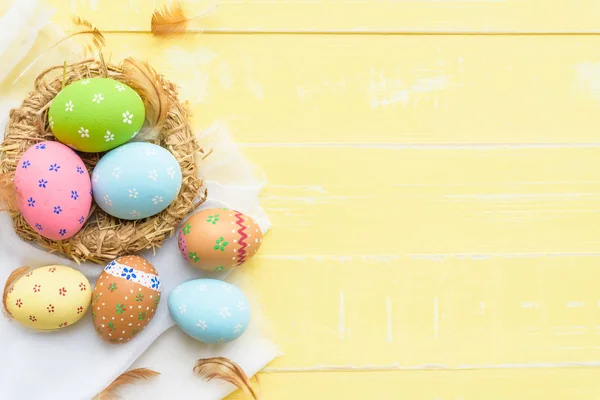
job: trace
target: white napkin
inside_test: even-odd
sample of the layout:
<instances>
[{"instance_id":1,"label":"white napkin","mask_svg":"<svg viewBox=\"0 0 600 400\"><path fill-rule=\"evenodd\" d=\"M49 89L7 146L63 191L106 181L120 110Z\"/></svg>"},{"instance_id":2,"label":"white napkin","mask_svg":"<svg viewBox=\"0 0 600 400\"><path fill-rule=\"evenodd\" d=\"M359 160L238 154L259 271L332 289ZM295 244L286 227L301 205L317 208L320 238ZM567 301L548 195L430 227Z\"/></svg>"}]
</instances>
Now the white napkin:
<instances>
[{"instance_id":1,"label":"white napkin","mask_svg":"<svg viewBox=\"0 0 600 400\"><path fill-rule=\"evenodd\" d=\"M207 383L191 374L195 359L216 356L226 356L239 363L250 377L278 355L278 349L261 333L262 319L259 305L252 301L252 292L245 288L253 307L253 319L249 328L239 340L223 345L205 345L186 336L174 327L167 308L167 296L173 288L184 281L201 277L201 273L188 266L179 253L175 238L167 241L155 256L150 253L142 254L158 269L163 285L163 299L152 322L132 341L123 345L105 344L96 334L89 314L74 326L50 333L33 332L20 326L17 322L0 317L0 353L4 356L0 367L0 398L15 400L43 399L48 400L89 400L123 372L134 367L155 368L163 376L123 390L126 399L221 399L234 389L232 385L216 382ZM215 152L205 160L198 159L209 190L209 199L202 207L231 207L254 217L266 234L271 224L258 204L258 194L265 180L250 163L239 152L231 140L224 124L217 123L198 138L205 147L213 146ZM26 36L10 34L4 30L20 30L0 19L0 64L9 62L18 68L32 61L41 47L60 39L59 32L53 25L40 23L40 13L49 18L48 10L41 8L36 0L17 0L5 17L36 27L34 39L31 29ZM0 284L4 282L13 269L25 265L36 267L51 264L69 265L80 269L93 284L101 271L101 266L89 263L79 266L64 258L49 253L21 240L15 233L8 215L3 212L0 216ZM5 83L19 74L19 70L5 71L0 69L0 99L0 128L3 132L10 107L27 94ZM42 60L22 79L30 82L39 71L49 65ZM235 283L243 279L243 268L227 279ZM61 50L65 58L73 57L73 48ZM154 341L170 327L173 327L153 345ZM245 174L231 174L232 168Z\"/></svg>"}]
</instances>

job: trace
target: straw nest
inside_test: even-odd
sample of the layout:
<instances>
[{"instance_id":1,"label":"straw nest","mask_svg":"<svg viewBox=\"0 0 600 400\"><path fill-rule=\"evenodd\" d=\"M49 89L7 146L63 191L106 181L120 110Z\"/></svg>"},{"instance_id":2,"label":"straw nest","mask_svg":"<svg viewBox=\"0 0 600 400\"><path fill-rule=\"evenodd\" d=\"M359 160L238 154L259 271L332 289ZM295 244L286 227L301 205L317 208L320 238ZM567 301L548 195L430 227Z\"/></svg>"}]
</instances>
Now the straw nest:
<instances>
[{"instance_id":1,"label":"straw nest","mask_svg":"<svg viewBox=\"0 0 600 400\"><path fill-rule=\"evenodd\" d=\"M5 208L11 216L15 231L22 239L36 243L52 252L58 252L78 262L89 261L103 264L119 256L157 248L169 237L173 235L179 223L205 200L206 194L202 180L198 178L195 152L203 152L195 138L190 125L187 104L179 101L176 85L155 72L148 64L130 59L126 59L118 65L105 63L101 56L100 60L88 60L67 66L56 66L43 71L35 81L34 89L18 108L11 109L3 143L0 147L0 177L5 186L4 191ZM145 140L158 144L169 150L179 162L182 172L182 185L178 197L167 209L152 217L135 221L122 220L108 215L93 202L90 216L82 229L71 238L56 242L43 237L28 225L16 206L14 199L7 200L11 193L14 197L14 175L19 158L31 146L44 140L55 140L48 126L47 111L53 99L63 87L74 81L93 77L109 77L127 84L137 90L146 105ZM94 153L78 153L91 173L102 154Z\"/></svg>"}]
</instances>

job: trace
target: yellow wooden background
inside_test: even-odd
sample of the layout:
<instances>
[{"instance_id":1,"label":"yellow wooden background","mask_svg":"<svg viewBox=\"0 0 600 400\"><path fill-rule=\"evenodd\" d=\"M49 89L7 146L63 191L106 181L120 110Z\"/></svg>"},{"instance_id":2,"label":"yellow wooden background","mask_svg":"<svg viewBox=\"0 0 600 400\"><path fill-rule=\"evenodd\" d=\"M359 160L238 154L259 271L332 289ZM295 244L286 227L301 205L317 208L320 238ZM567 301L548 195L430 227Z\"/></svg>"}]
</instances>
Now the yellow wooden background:
<instances>
[{"instance_id":1,"label":"yellow wooden background","mask_svg":"<svg viewBox=\"0 0 600 400\"><path fill-rule=\"evenodd\" d=\"M226 121L247 156L265 170L269 182L260 199L274 225L259 255L245 267L270 319L272 334L285 353L258 376L265 399L313 399L521 400L548 399L600 399L600 167L600 3L596 0L222 0L214 2L187 1L192 15L218 4L211 16L193 23L191 34L166 40L149 35L150 14L159 0L53 0L59 11L54 21L65 26L72 13L90 20L105 32L111 59L133 56L144 58L182 86L182 94L192 102L196 129L205 129L217 120Z\"/></svg>"}]
</instances>

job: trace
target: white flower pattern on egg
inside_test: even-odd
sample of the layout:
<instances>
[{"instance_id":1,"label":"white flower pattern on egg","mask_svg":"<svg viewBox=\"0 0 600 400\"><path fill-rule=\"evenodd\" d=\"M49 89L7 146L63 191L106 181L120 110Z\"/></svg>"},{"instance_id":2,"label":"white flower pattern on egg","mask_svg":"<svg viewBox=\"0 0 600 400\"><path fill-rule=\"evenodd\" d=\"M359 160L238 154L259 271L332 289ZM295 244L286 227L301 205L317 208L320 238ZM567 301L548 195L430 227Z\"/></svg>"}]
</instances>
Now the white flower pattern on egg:
<instances>
[{"instance_id":1,"label":"white flower pattern on egg","mask_svg":"<svg viewBox=\"0 0 600 400\"><path fill-rule=\"evenodd\" d=\"M224 319L226 319L231 316L231 315L227 307L221 307L219 311L219 315Z\"/></svg>"},{"instance_id":2,"label":"white flower pattern on egg","mask_svg":"<svg viewBox=\"0 0 600 400\"><path fill-rule=\"evenodd\" d=\"M50 116L48 120L50 128L53 128L54 126L54 121L52 116Z\"/></svg>"},{"instance_id":3,"label":"white flower pattern on egg","mask_svg":"<svg viewBox=\"0 0 600 400\"><path fill-rule=\"evenodd\" d=\"M168 176L172 179L174 179L175 173L175 171L173 167L168 167L166 172Z\"/></svg>"},{"instance_id":4,"label":"white flower pattern on egg","mask_svg":"<svg viewBox=\"0 0 600 400\"><path fill-rule=\"evenodd\" d=\"M105 99L104 98L102 94L100 93L96 94L94 94L93 97L92 102L97 103L95 104L100 104L101 101Z\"/></svg>"},{"instance_id":5,"label":"white flower pattern on egg","mask_svg":"<svg viewBox=\"0 0 600 400\"><path fill-rule=\"evenodd\" d=\"M240 333L243 328L243 325L241 324L237 324L234 328L234 330L233 330L235 334L236 334Z\"/></svg>"},{"instance_id":6,"label":"white flower pattern on egg","mask_svg":"<svg viewBox=\"0 0 600 400\"><path fill-rule=\"evenodd\" d=\"M103 199L104 200L104 204L110 207L112 206L112 201L109 197L108 195L105 195Z\"/></svg>"},{"instance_id":7,"label":"white flower pattern on egg","mask_svg":"<svg viewBox=\"0 0 600 400\"><path fill-rule=\"evenodd\" d=\"M182 304L179 306L179 310L181 314L185 314L187 310L187 308L186 304Z\"/></svg>"},{"instance_id":8,"label":"white flower pattern on egg","mask_svg":"<svg viewBox=\"0 0 600 400\"><path fill-rule=\"evenodd\" d=\"M80 129L78 131L82 138L88 138L90 137L89 132L89 130L84 128L85 127L80 127Z\"/></svg>"},{"instance_id":9,"label":"white flower pattern on egg","mask_svg":"<svg viewBox=\"0 0 600 400\"><path fill-rule=\"evenodd\" d=\"M246 309L245 303L243 301L239 301L237 304L238 309L241 311L245 311Z\"/></svg>"},{"instance_id":10,"label":"white flower pattern on egg","mask_svg":"<svg viewBox=\"0 0 600 400\"><path fill-rule=\"evenodd\" d=\"M206 291L208 288L208 286L204 284L200 284L198 287L198 290L202 292Z\"/></svg>"},{"instance_id":11,"label":"white flower pattern on egg","mask_svg":"<svg viewBox=\"0 0 600 400\"><path fill-rule=\"evenodd\" d=\"M119 179L119 178L121 171L120 167L114 167L112 174L113 177L115 177L115 179Z\"/></svg>"},{"instance_id":12,"label":"white flower pattern on egg","mask_svg":"<svg viewBox=\"0 0 600 400\"><path fill-rule=\"evenodd\" d=\"M90 79L85 79L81 81L81 83L82 85L86 85L90 83Z\"/></svg>"},{"instance_id":13,"label":"white flower pattern on egg","mask_svg":"<svg viewBox=\"0 0 600 400\"><path fill-rule=\"evenodd\" d=\"M115 88L120 92L125 90L125 87L121 84L116 84Z\"/></svg>"},{"instance_id":14,"label":"white flower pattern on egg","mask_svg":"<svg viewBox=\"0 0 600 400\"><path fill-rule=\"evenodd\" d=\"M156 205L163 202L163 197L161 196L154 196L153 200L152 200L155 205Z\"/></svg>"},{"instance_id":15,"label":"white flower pattern on egg","mask_svg":"<svg viewBox=\"0 0 600 400\"><path fill-rule=\"evenodd\" d=\"M206 330L207 328L207 323L205 321L201 320L199 320L197 324L196 322L196 326L202 329L202 330Z\"/></svg>"},{"instance_id":16,"label":"white flower pattern on egg","mask_svg":"<svg viewBox=\"0 0 600 400\"><path fill-rule=\"evenodd\" d=\"M128 190L129 194L129 198L137 199L139 193L137 192L136 188L133 188Z\"/></svg>"},{"instance_id":17,"label":"white flower pattern on egg","mask_svg":"<svg viewBox=\"0 0 600 400\"><path fill-rule=\"evenodd\" d=\"M158 178L158 173L155 169L149 172L148 178L156 182Z\"/></svg>"},{"instance_id":18,"label":"white flower pattern on egg","mask_svg":"<svg viewBox=\"0 0 600 400\"><path fill-rule=\"evenodd\" d=\"M128 111L126 111L126 112L122 114L123 119L123 123L125 123L132 124L132 120L134 116L133 114L132 114Z\"/></svg>"},{"instance_id":19,"label":"white flower pattern on egg","mask_svg":"<svg viewBox=\"0 0 600 400\"><path fill-rule=\"evenodd\" d=\"M74 107L74 105L72 101L68 101L65 105L66 109L64 110L67 112L72 112Z\"/></svg>"},{"instance_id":20,"label":"white flower pattern on egg","mask_svg":"<svg viewBox=\"0 0 600 400\"><path fill-rule=\"evenodd\" d=\"M141 216L141 212L140 212L136 210L132 210L130 213L130 215L136 218L142 217Z\"/></svg>"},{"instance_id":21,"label":"white flower pattern on egg","mask_svg":"<svg viewBox=\"0 0 600 400\"><path fill-rule=\"evenodd\" d=\"M104 138L106 142L113 141L114 141L114 133L113 135L110 131L106 131L106 135L105 133Z\"/></svg>"}]
</instances>

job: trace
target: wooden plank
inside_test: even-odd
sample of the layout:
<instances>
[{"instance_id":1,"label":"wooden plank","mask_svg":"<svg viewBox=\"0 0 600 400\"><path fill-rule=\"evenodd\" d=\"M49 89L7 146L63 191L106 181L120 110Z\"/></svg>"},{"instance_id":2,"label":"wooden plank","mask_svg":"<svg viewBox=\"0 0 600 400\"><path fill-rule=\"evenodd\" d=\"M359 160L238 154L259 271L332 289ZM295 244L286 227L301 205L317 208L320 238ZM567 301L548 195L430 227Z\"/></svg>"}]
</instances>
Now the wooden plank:
<instances>
[{"instance_id":1,"label":"wooden plank","mask_svg":"<svg viewBox=\"0 0 600 400\"><path fill-rule=\"evenodd\" d=\"M366 372L362 373L346 372L275 374L260 374L260 382L261 392L266 400L285 398L287 400L303 400L307 398L318 400L345 399L396 399L409 398L413 400L504 400L508 399L523 400L594 400L600 397L600 390L597 383L599 376L599 370L579 369L558 369L552 370L538 369L522 371L502 370L498 371L424 372ZM246 398L240 392L227 398L229 400L242 400Z\"/></svg>"},{"instance_id":2,"label":"wooden plank","mask_svg":"<svg viewBox=\"0 0 600 400\"><path fill-rule=\"evenodd\" d=\"M594 0L578 0L575 5L571 0L554 0L550 8L546 0L454 0L440 1L418 0L395 1L375 0L303 0L297 1L275 0L271 1L257 0L186 0L190 15L197 15L213 5L218 5L217 10L207 18L193 23L192 28L209 32L338 32L357 33L380 32L537 32L600 32L600 4ZM91 20L103 30L116 31L149 31L152 10L164 2L156 0L69 0L50 0L58 9L57 21L62 24L73 13Z\"/></svg>"},{"instance_id":3,"label":"wooden plank","mask_svg":"<svg viewBox=\"0 0 600 400\"><path fill-rule=\"evenodd\" d=\"M274 225L258 256L244 268L252 278L252 286L271 321L271 330L286 355L273 363L273 368L293 369L320 366L400 365L406 368L493 368L506 364L529 366L533 364L564 365L575 362L596 364L600 358L598 342L600 303L596 282L599 272L597 246L599 170L591 167L600 158L599 149L566 148L552 149L407 149L284 147L246 147L244 151L252 160L259 160L270 181L260 200Z\"/></svg>"},{"instance_id":4,"label":"wooden plank","mask_svg":"<svg viewBox=\"0 0 600 400\"><path fill-rule=\"evenodd\" d=\"M273 236L264 244L267 254L276 255L449 254L548 253L596 253L598 248L600 169L594 168L600 158L600 148L514 148L412 149L341 147L248 147L244 149L250 158L259 162L270 182L260 201L274 222ZM301 238L301 246L290 238ZM347 228L352 229L350 234L341 234Z\"/></svg>"},{"instance_id":5,"label":"wooden plank","mask_svg":"<svg viewBox=\"0 0 600 400\"><path fill-rule=\"evenodd\" d=\"M499 143L599 143L600 120L600 55L596 50L600 45L600 37L547 37L405 36L229 35L192 36L169 40L154 39L149 35L107 34L108 48L105 55L115 60L131 56L147 59L158 69L180 84L182 97L191 101L197 127L206 128L216 120L230 120L237 141L258 142L316 142L432 144Z\"/></svg>"},{"instance_id":6,"label":"wooden plank","mask_svg":"<svg viewBox=\"0 0 600 400\"><path fill-rule=\"evenodd\" d=\"M600 367L599 325L598 255L566 256L507 255L409 256L371 254L358 256L343 253L333 256L298 255L278 258L264 252L243 269L251 276L251 288L269 318L269 332L285 354L269 366L279 372L348 369L448 370L553 367L577 365ZM304 243L304 237L297 237L297 243ZM376 234L368 239L376 241Z\"/></svg>"}]
</instances>

